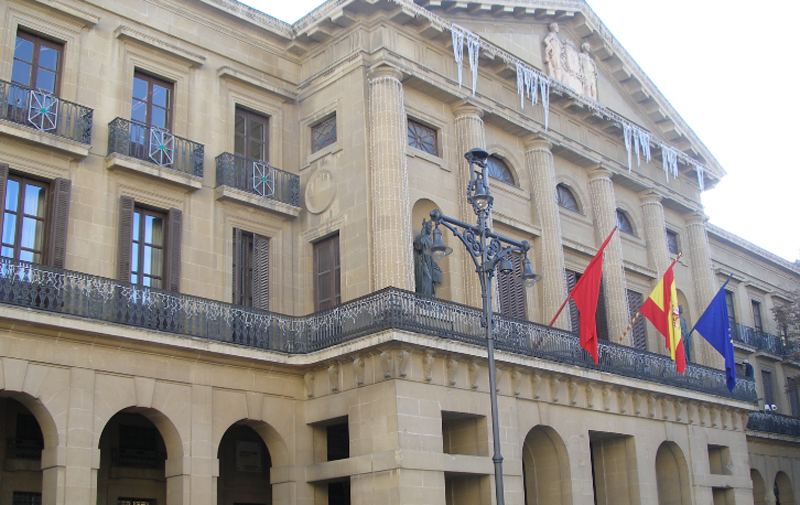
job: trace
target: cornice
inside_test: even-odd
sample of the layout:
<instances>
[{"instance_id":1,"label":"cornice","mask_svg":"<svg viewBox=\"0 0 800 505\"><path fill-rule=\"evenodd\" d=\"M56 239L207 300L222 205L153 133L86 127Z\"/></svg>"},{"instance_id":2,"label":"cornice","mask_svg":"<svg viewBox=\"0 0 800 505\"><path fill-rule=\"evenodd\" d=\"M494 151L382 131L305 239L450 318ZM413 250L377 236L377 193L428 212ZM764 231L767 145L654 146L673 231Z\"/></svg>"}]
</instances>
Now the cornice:
<instances>
[{"instance_id":1,"label":"cornice","mask_svg":"<svg viewBox=\"0 0 800 505\"><path fill-rule=\"evenodd\" d=\"M775 254L764 249L736 235L710 223L705 223L705 227L709 235L713 235L732 244L760 257L765 260L790 271L800 276L800 268L793 263L780 257Z\"/></svg>"}]
</instances>

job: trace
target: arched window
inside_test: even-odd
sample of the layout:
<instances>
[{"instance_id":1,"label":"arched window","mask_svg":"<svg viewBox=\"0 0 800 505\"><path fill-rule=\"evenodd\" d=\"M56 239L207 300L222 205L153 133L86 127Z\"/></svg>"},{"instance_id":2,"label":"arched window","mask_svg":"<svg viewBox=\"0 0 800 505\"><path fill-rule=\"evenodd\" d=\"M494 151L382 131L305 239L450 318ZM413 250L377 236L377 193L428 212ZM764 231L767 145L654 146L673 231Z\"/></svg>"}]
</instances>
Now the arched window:
<instances>
[{"instance_id":1,"label":"arched window","mask_svg":"<svg viewBox=\"0 0 800 505\"><path fill-rule=\"evenodd\" d=\"M617 209L616 214L617 228L622 232L635 236L634 230L629 218L623 210Z\"/></svg>"},{"instance_id":2,"label":"arched window","mask_svg":"<svg viewBox=\"0 0 800 505\"><path fill-rule=\"evenodd\" d=\"M505 162L500 158L492 154L487 160L487 172L488 176L500 181L512 185L516 185L510 170Z\"/></svg>"},{"instance_id":3,"label":"arched window","mask_svg":"<svg viewBox=\"0 0 800 505\"><path fill-rule=\"evenodd\" d=\"M580 212L576 199L573 194L566 186L562 184L558 184L556 189L557 203L560 206L578 213Z\"/></svg>"}]
</instances>

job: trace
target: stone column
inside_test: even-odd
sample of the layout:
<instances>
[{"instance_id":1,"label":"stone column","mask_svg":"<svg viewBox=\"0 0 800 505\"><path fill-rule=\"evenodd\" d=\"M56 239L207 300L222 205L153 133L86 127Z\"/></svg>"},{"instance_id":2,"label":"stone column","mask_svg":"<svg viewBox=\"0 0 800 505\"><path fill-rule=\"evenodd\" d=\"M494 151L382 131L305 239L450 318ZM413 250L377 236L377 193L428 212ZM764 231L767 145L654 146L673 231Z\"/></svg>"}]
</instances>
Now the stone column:
<instances>
[{"instance_id":1,"label":"stone column","mask_svg":"<svg viewBox=\"0 0 800 505\"><path fill-rule=\"evenodd\" d=\"M663 275L670 264L663 207L661 203L662 197L654 192L647 192L639 196L644 219L644 228L647 247L657 274L657 282ZM656 332L648 332L651 339L651 345L655 342L655 346L650 349L663 354L667 352L664 338ZM643 297L647 297L650 293L644 293Z\"/></svg>"},{"instance_id":2,"label":"stone column","mask_svg":"<svg viewBox=\"0 0 800 505\"><path fill-rule=\"evenodd\" d=\"M702 313L711 301L716 293L716 286L710 256L710 249L705 227L706 217L698 213L687 218L686 232L688 255L690 261L696 301L698 307L697 318ZM693 338L696 343L695 348L702 360L702 364L718 368L724 368L724 358L702 338Z\"/></svg>"},{"instance_id":3,"label":"stone column","mask_svg":"<svg viewBox=\"0 0 800 505\"><path fill-rule=\"evenodd\" d=\"M391 286L409 290L414 290L411 220L406 152L407 136L401 71L383 65L369 73L369 152L372 232L373 290Z\"/></svg>"},{"instance_id":4,"label":"stone column","mask_svg":"<svg viewBox=\"0 0 800 505\"><path fill-rule=\"evenodd\" d=\"M609 332L609 340L616 342L625 330L629 322L623 264L621 240L617 231L605 250L603 269L604 288L608 318ZM610 172L598 165L590 174L589 186L594 213L594 221L598 239L597 246L601 245L616 224L616 205L613 185Z\"/></svg>"},{"instance_id":5,"label":"stone column","mask_svg":"<svg viewBox=\"0 0 800 505\"><path fill-rule=\"evenodd\" d=\"M547 325L567 296L564 269L564 261L559 211L556 198L555 170L551 150L553 144L541 138L532 138L525 142L526 162L530 175L533 195L540 221L542 232L541 242L542 294L542 322ZM568 310L564 310L553 325L565 329L569 329Z\"/></svg>"},{"instance_id":6,"label":"stone column","mask_svg":"<svg viewBox=\"0 0 800 505\"><path fill-rule=\"evenodd\" d=\"M467 200L466 191L470 179L469 172L469 164L464 157L465 153L474 148L485 149L485 139L484 124L482 120L483 111L472 105L464 104L454 108L456 141L457 171L457 191L460 204L460 214L458 218L467 224L475 224L476 216L472 207ZM465 251L464 256L465 303L475 307L482 307L480 283L474 264ZM498 310L496 296L493 305L494 310Z\"/></svg>"}]
</instances>

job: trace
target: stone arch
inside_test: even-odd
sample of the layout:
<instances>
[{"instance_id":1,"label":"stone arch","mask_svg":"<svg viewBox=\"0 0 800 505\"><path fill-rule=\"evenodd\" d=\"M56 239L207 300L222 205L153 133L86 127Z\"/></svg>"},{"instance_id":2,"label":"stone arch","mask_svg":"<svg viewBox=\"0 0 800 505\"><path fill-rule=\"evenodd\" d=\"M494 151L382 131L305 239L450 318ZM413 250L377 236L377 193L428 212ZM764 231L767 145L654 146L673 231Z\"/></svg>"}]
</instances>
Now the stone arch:
<instances>
[{"instance_id":1,"label":"stone arch","mask_svg":"<svg viewBox=\"0 0 800 505\"><path fill-rule=\"evenodd\" d=\"M116 412L114 415L121 413L137 414L141 415L151 422L157 429L163 440L167 451L167 459L174 459L184 457L183 442L180 432L170 419L161 412L153 408L135 407L130 407ZM103 428L97 436L97 444L95 447L99 448L99 442L105 428L114 416L112 416L106 422Z\"/></svg>"},{"instance_id":2,"label":"stone arch","mask_svg":"<svg viewBox=\"0 0 800 505\"><path fill-rule=\"evenodd\" d=\"M759 471L755 469L751 469L751 479L753 483L753 497L754 505L768 505L767 496L767 491L765 483Z\"/></svg>"},{"instance_id":3,"label":"stone arch","mask_svg":"<svg viewBox=\"0 0 800 505\"><path fill-rule=\"evenodd\" d=\"M511 151L504 146L499 144L494 144L487 146L487 152L503 160L509 169L515 182L515 186L522 189L523 179L521 174L525 173L521 169L524 165L520 163Z\"/></svg>"},{"instance_id":4,"label":"stone arch","mask_svg":"<svg viewBox=\"0 0 800 505\"><path fill-rule=\"evenodd\" d=\"M1 396L15 400L27 408L36 419L42 432L45 449L59 446L59 432L55 420L50 412L40 399L32 397L25 393L7 393L0 395Z\"/></svg>"},{"instance_id":5,"label":"stone arch","mask_svg":"<svg viewBox=\"0 0 800 505\"><path fill-rule=\"evenodd\" d=\"M567 449L561 437L551 427L539 425L531 429L524 441L523 448L524 485L527 505L566 505L572 503L572 492L569 459Z\"/></svg>"},{"instance_id":6,"label":"stone arch","mask_svg":"<svg viewBox=\"0 0 800 505\"><path fill-rule=\"evenodd\" d=\"M780 470L776 475L774 483L775 501L776 505L796 505L794 497L794 493L791 481L786 473Z\"/></svg>"},{"instance_id":7,"label":"stone arch","mask_svg":"<svg viewBox=\"0 0 800 505\"><path fill-rule=\"evenodd\" d=\"M665 441L660 445L656 454L655 464L659 505L687 505L691 504L690 484L687 464L681 448L675 442Z\"/></svg>"},{"instance_id":8,"label":"stone arch","mask_svg":"<svg viewBox=\"0 0 800 505\"><path fill-rule=\"evenodd\" d=\"M270 482L273 464L267 441L272 435L262 428L270 428L262 422L243 420L230 426L221 437L216 456L219 464L219 473L216 480L217 498L217 505L232 505L236 503L259 503L265 505L273 505L273 488ZM248 454L243 457L242 449Z\"/></svg>"},{"instance_id":9,"label":"stone arch","mask_svg":"<svg viewBox=\"0 0 800 505\"><path fill-rule=\"evenodd\" d=\"M576 201L578 207L579 213L586 216L587 214L588 202L590 201L587 194L583 191L578 183L570 177L564 175L556 176L556 186L561 185L565 186L572 194ZM552 189L556 192L556 187Z\"/></svg>"}]
</instances>

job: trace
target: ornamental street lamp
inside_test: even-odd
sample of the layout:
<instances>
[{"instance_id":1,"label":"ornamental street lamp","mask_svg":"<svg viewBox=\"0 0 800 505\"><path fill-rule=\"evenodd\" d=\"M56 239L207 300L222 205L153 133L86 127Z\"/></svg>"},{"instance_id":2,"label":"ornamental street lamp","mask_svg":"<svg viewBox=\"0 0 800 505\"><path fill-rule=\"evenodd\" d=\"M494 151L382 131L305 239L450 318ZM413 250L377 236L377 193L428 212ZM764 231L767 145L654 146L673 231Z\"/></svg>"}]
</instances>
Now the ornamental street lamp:
<instances>
[{"instance_id":1,"label":"ornamental street lamp","mask_svg":"<svg viewBox=\"0 0 800 505\"><path fill-rule=\"evenodd\" d=\"M494 340L492 308L491 284L496 269L505 275L512 273L513 267L508 257L512 253L521 254L523 258L523 270L521 281L524 286L529 287L542 278L533 272L527 255L530 245L527 241L518 242L494 233L488 225L493 202L487 179L487 160L490 154L475 147L464 155L469 163L470 180L467 190L467 198L477 217L477 226L470 225L443 215L438 208L429 214L435 226L432 245L424 251L438 261L454 251L443 243L440 225L446 227L464 244L474 263L480 279L483 310L481 324L485 328L488 352L489 386L491 406L495 477L497 505L504 505L502 459L500 444L494 352ZM474 165L478 165L483 170L476 172Z\"/></svg>"}]
</instances>

